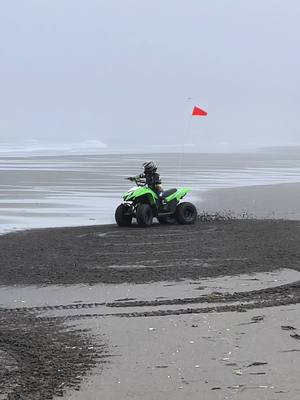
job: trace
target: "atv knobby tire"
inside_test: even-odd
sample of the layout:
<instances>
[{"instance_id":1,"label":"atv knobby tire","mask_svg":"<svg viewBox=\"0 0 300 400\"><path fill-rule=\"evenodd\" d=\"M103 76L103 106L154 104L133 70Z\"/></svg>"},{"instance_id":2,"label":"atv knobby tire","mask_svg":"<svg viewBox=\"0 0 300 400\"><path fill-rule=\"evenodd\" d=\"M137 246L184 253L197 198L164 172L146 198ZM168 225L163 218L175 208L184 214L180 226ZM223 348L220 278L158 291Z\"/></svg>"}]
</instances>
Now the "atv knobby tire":
<instances>
[{"instance_id":1,"label":"atv knobby tire","mask_svg":"<svg viewBox=\"0 0 300 400\"><path fill-rule=\"evenodd\" d=\"M144 227L148 227L152 225L153 219L153 212L152 207L148 204L146 204L142 203L138 205L136 211L136 219L139 226Z\"/></svg>"},{"instance_id":2,"label":"atv knobby tire","mask_svg":"<svg viewBox=\"0 0 300 400\"><path fill-rule=\"evenodd\" d=\"M118 225L122 227L126 226L130 226L132 222L132 215L129 215L125 213L128 211L128 206L124 205L125 204L120 204L117 208L115 212L115 219Z\"/></svg>"},{"instance_id":3,"label":"atv knobby tire","mask_svg":"<svg viewBox=\"0 0 300 400\"><path fill-rule=\"evenodd\" d=\"M178 205L176 209L175 216L175 217L179 224L187 225L196 223L195 222L197 217L197 212L196 208L192 203L188 202L183 202L179 204Z\"/></svg>"}]
</instances>

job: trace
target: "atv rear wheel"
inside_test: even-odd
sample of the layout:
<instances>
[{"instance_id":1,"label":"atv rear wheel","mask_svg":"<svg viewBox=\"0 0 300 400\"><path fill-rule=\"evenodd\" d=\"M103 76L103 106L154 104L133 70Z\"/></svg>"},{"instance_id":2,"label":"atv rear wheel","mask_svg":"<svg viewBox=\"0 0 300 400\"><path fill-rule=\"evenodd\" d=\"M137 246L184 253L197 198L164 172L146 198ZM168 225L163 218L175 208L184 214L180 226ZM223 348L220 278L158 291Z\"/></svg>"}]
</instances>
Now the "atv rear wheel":
<instances>
[{"instance_id":1,"label":"atv rear wheel","mask_svg":"<svg viewBox=\"0 0 300 400\"><path fill-rule=\"evenodd\" d=\"M128 211L129 207L124 204L120 204L117 208L115 212L115 219L117 223L120 227L129 226L131 225L132 221L132 215L128 213Z\"/></svg>"},{"instance_id":2,"label":"atv rear wheel","mask_svg":"<svg viewBox=\"0 0 300 400\"><path fill-rule=\"evenodd\" d=\"M176 209L175 216L175 217L178 222L178 223L186 225L195 223L197 216L197 212L196 208L192 203L188 202L179 203Z\"/></svg>"},{"instance_id":3,"label":"atv rear wheel","mask_svg":"<svg viewBox=\"0 0 300 400\"><path fill-rule=\"evenodd\" d=\"M152 207L148 204L146 204L142 203L138 205L136 211L136 219L139 226L144 227L148 227L152 225L153 219L153 212Z\"/></svg>"}]
</instances>

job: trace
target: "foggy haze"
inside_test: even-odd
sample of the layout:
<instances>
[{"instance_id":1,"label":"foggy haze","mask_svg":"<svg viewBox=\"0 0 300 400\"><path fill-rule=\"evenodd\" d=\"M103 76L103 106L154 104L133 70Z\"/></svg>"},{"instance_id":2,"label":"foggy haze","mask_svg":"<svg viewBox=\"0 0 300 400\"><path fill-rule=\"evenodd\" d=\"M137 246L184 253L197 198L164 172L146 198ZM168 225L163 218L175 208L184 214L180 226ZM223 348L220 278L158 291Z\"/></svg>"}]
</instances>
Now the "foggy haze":
<instances>
[{"instance_id":1,"label":"foggy haze","mask_svg":"<svg viewBox=\"0 0 300 400\"><path fill-rule=\"evenodd\" d=\"M3 0L0 4L0 143L15 142L19 143L29 140L70 143L96 140L111 148L128 148L152 146L167 149L182 143L195 144L198 149L231 149L246 147L300 144L298 108L300 103L299 86L300 57L299 52L300 24L300 5L298 1L256 0L249 2L229 0L146 1L136 0L26 0ZM208 111L208 117L189 119L193 105L198 105Z\"/></svg>"}]
</instances>

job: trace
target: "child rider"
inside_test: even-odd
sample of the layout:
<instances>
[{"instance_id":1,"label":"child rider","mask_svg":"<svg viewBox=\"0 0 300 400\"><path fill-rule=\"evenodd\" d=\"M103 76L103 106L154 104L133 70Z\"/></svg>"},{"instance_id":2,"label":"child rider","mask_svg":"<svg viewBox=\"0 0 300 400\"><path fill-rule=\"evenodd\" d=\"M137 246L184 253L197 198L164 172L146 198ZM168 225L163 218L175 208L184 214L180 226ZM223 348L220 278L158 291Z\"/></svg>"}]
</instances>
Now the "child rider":
<instances>
[{"instance_id":1,"label":"child rider","mask_svg":"<svg viewBox=\"0 0 300 400\"><path fill-rule=\"evenodd\" d=\"M156 193L160 196L161 196L162 192L160 175L156 172L157 168L156 164L152 161L148 161L150 162L146 162L143 164L144 172L140 174L133 178L128 178L131 180L137 179L141 178L146 180L146 185L150 188Z\"/></svg>"}]
</instances>

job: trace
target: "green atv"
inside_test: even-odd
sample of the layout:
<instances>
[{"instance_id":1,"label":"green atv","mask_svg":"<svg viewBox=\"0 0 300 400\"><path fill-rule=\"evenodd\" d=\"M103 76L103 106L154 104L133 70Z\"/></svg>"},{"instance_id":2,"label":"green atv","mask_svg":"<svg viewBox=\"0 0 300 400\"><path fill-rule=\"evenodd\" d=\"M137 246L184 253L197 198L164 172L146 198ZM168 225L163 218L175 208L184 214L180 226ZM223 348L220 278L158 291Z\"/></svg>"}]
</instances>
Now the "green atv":
<instances>
[{"instance_id":1,"label":"green atv","mask_svg":"<svg viewBox=\"0 0 300 400\"><path fill-rule=\"evenodd\" d=\"M147 186L145 181L140 178L126 178L136 183L137 187L136 186L128 190L123 196L124 202L117 207L115 214L115 219L118 225L122 227L131 225L133 217L135 218L139 226L148 227L152 225L154 216L162 224L172 224L176 223L183 224L192 224L196 221L197 215L196 207L191 202L179 202L191 190L187 188L175 189L170 189L163 192L159 195L153 190Z\"/></svg>"}]
</instances>

